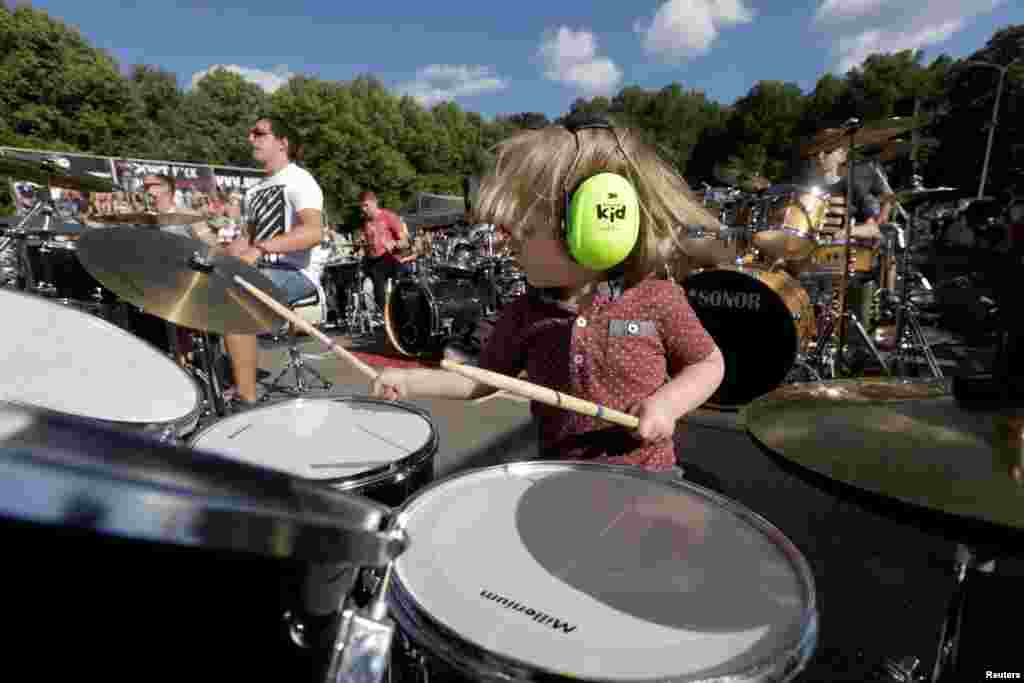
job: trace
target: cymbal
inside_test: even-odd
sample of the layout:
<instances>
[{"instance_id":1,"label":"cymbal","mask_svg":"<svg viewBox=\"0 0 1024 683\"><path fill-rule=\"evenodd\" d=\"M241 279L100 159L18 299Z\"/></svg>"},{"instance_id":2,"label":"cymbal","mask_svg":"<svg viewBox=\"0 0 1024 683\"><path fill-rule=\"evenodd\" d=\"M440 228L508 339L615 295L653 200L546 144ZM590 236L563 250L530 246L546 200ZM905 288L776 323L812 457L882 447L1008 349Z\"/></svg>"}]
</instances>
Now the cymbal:
<instances>
[{"instance_id":1,"label":"cymbal","mask_svg":"<svg viewBox=\"0 0 1024 683\"><path fill-rule=\"evenodd\" d=\"M922 117L893 117L885 119L861 123L856 126L843 127L843 126L825 128L800 147L800 154L802 158L812 157L822 152L828 153L839 148L844 148L850 145L851 139L855 148L871 145L878 145L909 131L923 126L929 121Z\"/></svg>"},{"instance_id":2,"label":"cymbal","mask_svg":"<svg viewBox=\"0 0 1024 683\"><path fill-rule=\"evenodd\" d=\"M146 231L128 227L112 227L85 232L77 242L77 256L89 273L118 296L151 314L184 327L223 334L256 334L270 331L282 320L261 302L233 282L236 274L287 306L283 293L258 269L195 240L161 231Z\"/></svg>"},{"instance_id":3,"label":"cymbal","mask_svg":"<svg viewBox=\"0 0 1024 683\"><path fill-rule=\"evenodd\" d=\"M88 192L113 192L120 189L111 179L94 175L81 175L68 173L52 162L46 161L31 161L12 157L7 153L0 151L0 175L6 175L18 181L32 182L36 184Z\"/></svg>"},{"instance_id":4,"label":"cymbal","mask_svg":"<svg viewBox=\"0 0 1024 683\"><path fill-rule=\"evenodd\" d=\"M184 213L135 212L133 213L106 214L89 217L89 220L100 223L111 224L138 225L160 226L193 224L203 221L204 217L200 214Z\"/></svg>"},{"instance_id":5,"label":"cymbal","mask_svg":"<svg viewBox=\"0 0 1024 683\"><path fill-rule=\"evenodd\" d=\"M907 381L882 378L803 383L783 386L747 405L744 414L747 429L756 440L787 460L844 484L934 511L1024 530L1024 409L995 411L967 410L956 402L944 381Z\"/></svg>"}]
</instances>

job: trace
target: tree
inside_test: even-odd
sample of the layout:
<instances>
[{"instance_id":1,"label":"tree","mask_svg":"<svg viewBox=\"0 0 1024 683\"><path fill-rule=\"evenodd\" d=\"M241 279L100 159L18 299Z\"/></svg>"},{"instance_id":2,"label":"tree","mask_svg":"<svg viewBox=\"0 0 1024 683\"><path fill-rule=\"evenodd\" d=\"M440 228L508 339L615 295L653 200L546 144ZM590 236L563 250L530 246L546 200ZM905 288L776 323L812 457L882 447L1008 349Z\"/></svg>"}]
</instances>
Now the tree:
<instances>
[{"instance_id":1,"label":"tree","mask_svg":"<svg viewBox=\"0 0 1024 683\"><path fill-rule=\"evenodd\" d=\"M129 81L122 76L116 62L105 53L90 46L78 31L50 17L44 11L22 6L12 9L0 5L0 81L5 85L0 91L0 117L6 124L3 134L9 142L51 149L84 150L102 154L118 154L136 144L143 135L144 109Z\"/></svg>"},{"instance_id":2,"label":"tree","mask_svg":"<svg viewBox=\"0 0 1024 683\"><path fill-rule=\"evenodd\" d=\"M217 69L200 79L191 91L182 96L180 105L182 129L176 131L175 158L179 160L206 163L246 166L252 165L251 147L248 142L248 131L261 111L265 110L269 101L267 95L260 87L225 69Z\"/></svg>"},{"instance_id":3,"label":"tree","mask_svg":"<svg viewBox=\"0 0 1024 683\"><path fill-rule=\"evenodd\" d=\"M993 196L1019 182L1024 161L1024 149L1020 146L1024 138L1024 124L1021 120L1024 104L1024 25L1016 25L997 31L984 47L965 60L955 62L944 70L946 99L930 132L941 144L923 167L926 185L945 185L972 190L979 186L999 76L997 69L971 65L970 61L981 61L1004 66L1019 58L1008 70L1005 77L986 184L986 195Z\"/></svg>"}]
</instances>

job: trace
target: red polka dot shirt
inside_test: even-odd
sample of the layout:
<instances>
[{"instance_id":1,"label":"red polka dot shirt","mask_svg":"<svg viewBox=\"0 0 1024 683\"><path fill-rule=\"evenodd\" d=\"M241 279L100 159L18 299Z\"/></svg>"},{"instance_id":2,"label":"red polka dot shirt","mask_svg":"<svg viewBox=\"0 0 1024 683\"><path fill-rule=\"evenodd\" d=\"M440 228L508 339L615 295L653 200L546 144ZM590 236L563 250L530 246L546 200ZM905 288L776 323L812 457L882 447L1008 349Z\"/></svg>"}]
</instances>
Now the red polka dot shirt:
<instances>
[{"instance_id":1,"label":"red polka dot shirt","mask_svg":"<svg viewBox=\"0 0 1024 683\"><path fill-rule=\"evenodd\" d=\"M531 382L624 412L634 404L652 394L687 366L702 360L715 350L715 343L691 308L684 290L675 283L650 278L614 296L611 288L605 283L584 310L546 298L535 291L523 296L503 309L481 355L479 367L515 377L524 369ZM615 464L633 464L652 471L665 471L676 464L672 440L645 444L626 429L616 427L596 418L574 413L533 401L530 410L539 423L541 457L547 459L580 459Z\"/></svg>"}]
</instances>

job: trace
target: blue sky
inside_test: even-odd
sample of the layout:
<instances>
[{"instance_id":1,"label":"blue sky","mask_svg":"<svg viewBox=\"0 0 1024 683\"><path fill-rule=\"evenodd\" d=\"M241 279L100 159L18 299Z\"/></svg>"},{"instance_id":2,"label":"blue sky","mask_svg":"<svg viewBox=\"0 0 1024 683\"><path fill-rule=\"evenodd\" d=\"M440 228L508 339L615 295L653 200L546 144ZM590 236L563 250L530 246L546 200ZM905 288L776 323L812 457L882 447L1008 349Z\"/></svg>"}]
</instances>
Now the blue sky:
<instances>
[{"instance_id":1,"label":"blue sky","mask_svg":"<svg viewBox=\"0 0 1024 683\"><path fill-rule=\"evenodd\" d=\"M219 64L234 69L271 90L293 73L331 80L348 80L360 74L373 74L395 91L412 94L428 105L447 98L486 116L536 110L553 118L565 112L575 98L614 93L625 84L657 89L672 82L703 90L713 99L729 105L760 80L792 81L808 92L824 72L842 73L871 53L921 47L928 62L943 53L961 58L982 47L996 30L1010 24L1024 24L1024 2L1011 0L629 0L622 2L571 0L432 0L303 0L203 2L194 0L37 0L31 4L78 28L92 45L106 49L126 67L138 63L157 65L178 75L179 86L187 89L195 76Z\"/></svg>"}]
</instances>

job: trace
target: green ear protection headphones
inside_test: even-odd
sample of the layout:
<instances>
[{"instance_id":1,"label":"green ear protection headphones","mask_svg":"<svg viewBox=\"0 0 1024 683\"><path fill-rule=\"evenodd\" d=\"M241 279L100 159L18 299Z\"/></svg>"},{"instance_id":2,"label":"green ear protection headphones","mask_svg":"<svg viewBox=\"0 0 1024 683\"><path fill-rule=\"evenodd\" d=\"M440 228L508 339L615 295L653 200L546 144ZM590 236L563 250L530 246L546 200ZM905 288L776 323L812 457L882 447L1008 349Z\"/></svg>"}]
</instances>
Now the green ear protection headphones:
<instances>
[{"instance_id":1,"label":"green ear protection headphones","mask_svg":"<svg viewBox=\"0 0 1024 683\"><path fill-rule=\"evenodd\" d=\"M569 253L576 262L591 270L604 271L621 264L631 253L639 238L639 200L635 188L627 178L619 174L608 172L601 172L585 178L571 192L565 187L562 229ZM566 177L571 177L581 153L578 131L590 128L608 129L615 138L620 151L626 157L614 127L607 119L597 117L571 118L564 125L575 137L576 155Z\"/></svg>"}]
</instances>

